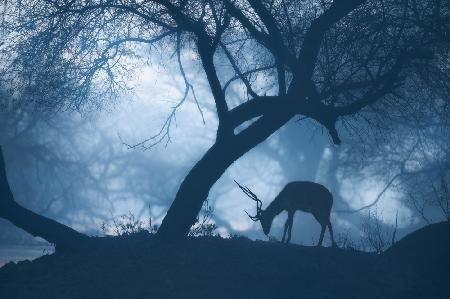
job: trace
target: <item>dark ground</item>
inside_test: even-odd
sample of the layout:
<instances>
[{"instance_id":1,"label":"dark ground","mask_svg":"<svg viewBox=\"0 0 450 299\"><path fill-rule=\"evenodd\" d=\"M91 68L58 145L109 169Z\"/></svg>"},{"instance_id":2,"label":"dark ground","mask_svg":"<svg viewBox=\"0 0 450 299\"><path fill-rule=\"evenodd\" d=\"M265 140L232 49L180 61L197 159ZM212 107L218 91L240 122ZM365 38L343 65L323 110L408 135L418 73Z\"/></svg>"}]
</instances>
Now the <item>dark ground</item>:
<instances>
[{"instance_id":1,"label":"dark ground","mask_svg":"<svg viewBox=\"0 0 450 299\"><path fill-rule=\"evenodd\" d=\"M146 233L142 233L131 236L98 239L89 251L67 254L58 253L41 257L31 262L9 263L0 269L0 298L202 298L450 298L450 222L428 226L404 238L382 255L377 255L343 249L319 248L249 240L244 238L224 239L213 237L192 238L178 243L165 243Z\"/></svg>"}]
</instances>

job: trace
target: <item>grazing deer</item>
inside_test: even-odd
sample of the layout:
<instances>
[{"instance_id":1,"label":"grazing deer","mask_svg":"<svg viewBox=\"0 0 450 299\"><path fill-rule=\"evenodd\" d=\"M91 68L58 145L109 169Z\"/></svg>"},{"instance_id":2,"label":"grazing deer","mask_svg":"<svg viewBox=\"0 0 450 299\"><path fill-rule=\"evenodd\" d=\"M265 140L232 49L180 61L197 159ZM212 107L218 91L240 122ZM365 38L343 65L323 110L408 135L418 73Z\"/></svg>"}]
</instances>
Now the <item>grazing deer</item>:
<instances>
[{"instance_id":1,"label":"grazing deer","mask_svg":"<svg viewBox=\"0 0 450 299\"><path fill-rule=\"evenodd\" d=\"M235 181L241 190L249 197L256 202L257 208L256 215L252 216L245 210L246 214L254 221L260 221L263 230L266 235L269 233L274 217L284 211L288 211L288 217L285 224L283 236L281 242L284 242L287 231L288 233L286 244L290 242L294 215L297 210L310 213L314 216L321 226L321 232L319 241L317 246L321 246L326 228L328 226L333 247L336 246L334 240L332 226L330 220L330 214L333 202L333 197L331 193L327 188L320 184L311 182L303 181L292 182L288 183L269 205L264 211L262 208L262 202L248 187L244 187Z\"/></svg>"}]
</instances>

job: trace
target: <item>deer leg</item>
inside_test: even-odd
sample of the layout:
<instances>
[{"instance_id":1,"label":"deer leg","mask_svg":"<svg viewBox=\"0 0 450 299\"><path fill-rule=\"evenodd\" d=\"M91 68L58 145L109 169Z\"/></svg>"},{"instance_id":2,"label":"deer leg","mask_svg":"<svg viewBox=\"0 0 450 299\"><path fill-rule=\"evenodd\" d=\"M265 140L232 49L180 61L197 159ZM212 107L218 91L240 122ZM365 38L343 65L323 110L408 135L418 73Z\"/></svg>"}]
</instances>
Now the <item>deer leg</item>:
<instances>
[{"instance_id":1,"label":"deer leg","mask_svg":"<svg viewBox=\"0 0 450 299\"><path fill-rule=\"evenodd\" d=\"M284 228L283 236L281 242L282 243L284 243L286 234L288 227L289 218L288 218L285 223Z\"/></svg>"},{"instance_id":2,"label":"deer leg","mask_svg":"<svg viewBox=\"0 0 450 299\"><path fill-rule=\"evenodd\" d=\"M327 225L325 225L321 224L321 232L318 244L317 243L317 247L320 247L322 244L324 236L325 230Z\"/></svg>"},{"instance_id":3,"label":"deer leg","mask_svg":"<svg viewBox=\"0 0 450 299\"><path fill-rule=\"evenodd\" d=\"M293 218L294 214L293 212L289 212L288 215L288 220L287 220L289 228L288 226L288 235L286 243L289 243L291 239L291 235L293 223Z\"/></svg>"},{"instance_id":4,"label":"deer leg","mask_svg":"<svg viewBox=\"0 0 450 299\"><path fill-rule=\"evenodd\" d=\"M337 247L337 246L334 240L333 231L332 226L330 221L328 224L328 228L329 230L332 243L332 247Z\"/></svg>"}]
</instances>

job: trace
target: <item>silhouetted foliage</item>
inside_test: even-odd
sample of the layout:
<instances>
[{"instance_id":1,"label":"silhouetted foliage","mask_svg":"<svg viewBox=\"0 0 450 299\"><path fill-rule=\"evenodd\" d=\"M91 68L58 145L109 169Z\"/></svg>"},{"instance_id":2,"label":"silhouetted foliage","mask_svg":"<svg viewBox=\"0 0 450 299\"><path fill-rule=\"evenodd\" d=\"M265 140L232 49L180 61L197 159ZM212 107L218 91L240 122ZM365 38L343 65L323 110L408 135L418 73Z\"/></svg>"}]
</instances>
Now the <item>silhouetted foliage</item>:
<instances>
[{"instance_id":1,"label":"silhouetted foliage","mask_svg":"<svg viewBox=\"0 0 450 299\"><path fill-rule=\"evenodd\" d=\"M100 228L105 235L116 236L129 236L131 235L145 232L151 234L156 234L158 230L158 225L152 223L152 217L143 220L137 219L133 213L129 212L128 214L124 214L112 220L112 224L105 222L103 222ZM204 201L204 206L194 225L191 228L188 234L189 237L196 237L203 236L210 237L215 236L215 230L217 229L217 225L213 221L214 211L213 207L209 205L208 201Z\"/></svg>"},{"instance_id":2,"label":"silhouetted foliage","mask_svg":"<svg viewBox=\"0 0 450 299\"><path fill-rule=\"evenodd\" d=\"M351 236L348 231L343 233L338 233L335 238L336 246L341 249L354 251L361 250L362 248L361 244L358 243L358 240L354 240Z\"/></svg>"},{"instance_id":3,"label":"silhouetted foliage","mask_svg":"<svg viewBox=\"0 0 450 299\"><path fill-rule=\"evenodd\" d=\"M197 217L196 221L189 231L188 236L192 237L201 236L210 236L208 237L214 236L215 230L217 229L217 225L213 222L214 208L209 204L208 200L205 200L201 214Z\"/></svg>"},{"instance_id":4,"label":"silhouetted foliage","mask_svg":"<svg viewBox=\"0 0 450 299\"><path fill-rule=\"evenodd\" d=\"M130 235L138 233L147 232L152 233L150 234L156 233L157 229L157 225L152 225L151 219L150 217L148 221L136 219L133 213L129 212L128 214L124 214L118 217L118 219L113 219L113 224L109 224L105 222L102 222L101 229L105 235L122 236L126 235Z\"/></svg>"}]
</instances>

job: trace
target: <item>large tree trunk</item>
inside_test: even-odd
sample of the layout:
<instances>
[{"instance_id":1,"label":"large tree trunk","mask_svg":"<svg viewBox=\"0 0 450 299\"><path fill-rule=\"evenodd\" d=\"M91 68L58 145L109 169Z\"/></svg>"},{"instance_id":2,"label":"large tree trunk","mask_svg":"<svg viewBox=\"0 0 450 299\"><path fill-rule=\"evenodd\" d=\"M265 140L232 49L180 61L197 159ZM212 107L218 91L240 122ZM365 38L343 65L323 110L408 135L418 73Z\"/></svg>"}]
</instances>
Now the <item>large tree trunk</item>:
<instances>
[{"instance_id":1,"label":"large tree trunk","mask_svg":"<svg viewBox=\"0 0 450 299\"><path fill-rule=\"evenodd\" d=\"M10 189L6 175L6 171L2 149L0 148L0 217L8 220L16 226L35 236L41 237L49 242L55 244L56 250L71 250L80 248L85 245L89 238L89 237L53 220L37 214L23 207L16 202Z\"/></svg>"},{"instance_id":2,"label":"large tree trunk","mask_svg":"<svg viewBox=\"0 0 450 299\"><path fill-rule=\"evenodd\" d=\"M292 111L280 110L277 115L268 117L263 116L248 128L237 135L216 142L197 163L191 170L182 183L173 202L166 215L158 231L158 235L165 239L177 239L185 237L188 233L190 228L195 222L197 216L200 211L204 201L207 199L210 189L232 163L251 149L266 139L288 121L293 115Z\"/></svg>"}]
</instances>

